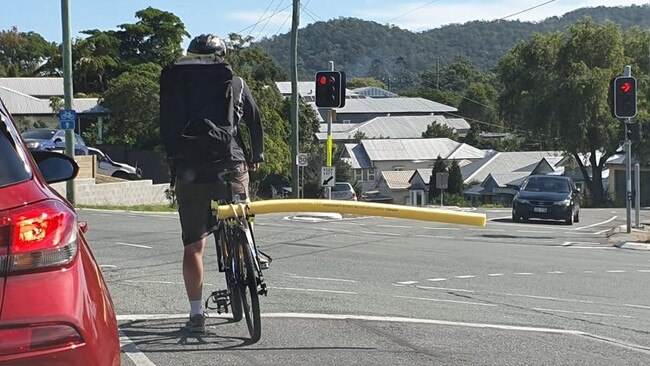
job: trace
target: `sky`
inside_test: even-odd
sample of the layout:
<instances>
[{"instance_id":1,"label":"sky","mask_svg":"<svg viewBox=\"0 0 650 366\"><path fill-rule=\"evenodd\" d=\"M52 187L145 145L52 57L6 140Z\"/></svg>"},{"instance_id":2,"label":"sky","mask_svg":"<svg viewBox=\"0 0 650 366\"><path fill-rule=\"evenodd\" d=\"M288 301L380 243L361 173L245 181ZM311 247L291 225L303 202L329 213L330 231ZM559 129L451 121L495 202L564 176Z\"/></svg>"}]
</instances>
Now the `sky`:
<instances>
[{"instance_id":1,"label":"sky","mask_svg":"<svg viewBox=\"0 0 650 366\"><path fill-rule=\"evenodd\" d=\"M62 42L61 1L69 1L72 37L78 37L80 31L89 29L114 30L120 24L137 22L136 12L149 6L176 14L184 23L188 32L194 37L202 33L211 33L223 36L233 32L252 36L258 39L289 32L291 27L292 0L109 0L3 0L3 15L0 19L0 30L7 30L14 26L21 32L33 31L43 36L46 40L58 43ZM649 0L450 0L301 0L302 10L300 27L314 22L341 17L354 17L386 24L391 24L416 32L440 27L444 25L475 20L493 20L508 17L507 20L539 21L552 16L560 16L565 13L582 7L611 6L623 6L649 4ZM536 8L511 17L507 16L532 8ZM189 43L189 39L184 42L185 46Z\"/></svg>"}]
</instances>

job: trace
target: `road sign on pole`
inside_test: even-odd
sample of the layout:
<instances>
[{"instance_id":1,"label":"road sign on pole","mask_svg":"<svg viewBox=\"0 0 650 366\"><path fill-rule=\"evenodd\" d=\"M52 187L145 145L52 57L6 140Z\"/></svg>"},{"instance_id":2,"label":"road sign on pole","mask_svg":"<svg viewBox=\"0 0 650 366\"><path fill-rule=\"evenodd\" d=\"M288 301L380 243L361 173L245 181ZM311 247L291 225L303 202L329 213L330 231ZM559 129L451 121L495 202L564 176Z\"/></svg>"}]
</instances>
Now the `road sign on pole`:
<instances>
[{"instance_id":1,"label":"road sign on pole","mask_svg":"<svg viewBox=\"0 0 650 366\"><path fill-rule=\"evenodd\" d=\"M296 157L296 164L301 167L307 166L308 164L308 162L309 154L303 153L299 153Z\"/></svg>"},{"instance_id":2,"label":"road sign on pole","mask_svg":"<svg viewBox=\"0 0 650 366\"><path fill-rule=\"evenodd\" d=\"M71 109L64 109L59 112L60 129L68 129L73 130L75 129L77 116L76 111Z\"/></svg>"},{"instance_id":3,"label":"road sign on pole","mask_svg":"<svg viewBox=\"0 0 650 366\"><path fill-rule=\"evenodd\" d=\"M448 188L448 182L449 174L445 172L437 172L436 175L436 188L441 190L441 206L443 206L444 205L443 200L444 194L444 190Z\"/></svg>"},{"instance_id":4,"label":"road sign on pole","mask_svg":"<svg viewBox=\"0 0 650 366\"><path fill-rule=\"evenodd\" d=\"M335 167L331 167L323 166L321 169L321 173L320 186L325 187L334 187L335 185L336 176Z\"/></svg>"}]
</instances>

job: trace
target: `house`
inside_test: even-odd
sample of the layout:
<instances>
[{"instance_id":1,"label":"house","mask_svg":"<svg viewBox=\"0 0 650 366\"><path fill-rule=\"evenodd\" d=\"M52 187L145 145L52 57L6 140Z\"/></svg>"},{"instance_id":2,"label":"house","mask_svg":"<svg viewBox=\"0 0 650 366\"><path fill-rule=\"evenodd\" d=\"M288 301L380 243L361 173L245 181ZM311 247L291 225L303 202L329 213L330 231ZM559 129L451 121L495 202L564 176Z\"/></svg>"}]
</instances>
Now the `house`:
<instances>
[{"instance_id":1,"label":"house","mask_svg":"<svg viewBox=\"0 0 650 366\"><path fill-rule=\"evenodd\" d=\"M532 174L563 174L565 170L557 165L563 158L562 152L553 151L529 152L498 152L492 155L461 167L461 172L465 184L474 185L464 192L464 196L474 205L489 203L499 203L503 205L510 205L518 187L526 177Z\"/></svg>"},{"instance_id":2,"label":"house","mask_svg":"<svg viewBox=\"0 0 650 366\"><path fill-rule=\"evenodd\" d=\"M428 115L426 116L385 116L377 117L362 123L340 123L332 124L332 138L335 143L345 143L354 142L356 134L361 134L368 139L388 138L393 139L408 139L421 138L427 127L435 123L451 128L457 132L461 137L466 135L470 128L469 122L461 118L448 118L438 115ZM316 137L318 141L323 142L327 140L327 124L320 124L320 132L316 133Z\"/></svg>"},{"instance_id":3,"label":"house","mask_svg":"<svg viewBox=\"0 0 650 366\"><path fill-rule=\"evenodd\" d=\"M340 158L351 165L357 180L362 186L365 191L374 188L383 171L402 171L431 168L439 156L448 162L455 160L464 164L482 159L494 152L490 150L482 150L466 144L457 142L447 138L420 139L364 139L359 143L345 144Z\"/></svg>"},{"instance_id":4,"label":"house","mask_svg":"<svg viewBox=\"0 0 650 366\"><path fill-rule=\"evenodd\" d=\"M380 173L379 178L374 188L382 196L392 198L395 204L422 206L426 200L426 196L418 198L416 197L412 197L409 180L413 176L414 170L406 170L404 171L384 171Z\"/></svg>"},{"instance_id":5,"label":"house","mask_svg":"<svg viewBox=\"0 0 650 366\"><path fill-rule=\"evenodd\" d=\"M389 91L376 87L362 87L351 90L358 95L367 97L372 98L389 98L398 97L398 95Z\"/></svg>"},{"instance_id":6,"label":"house","mask_svg":"<svg viewBox=\"0 0 650 366\"><path fill-rule=\"evenodd\" d=\"M58 117L53 110L51 104L51 98L59 98L62 102L64 97L63 78L49 77L23 78L0 78L0 96L20 126L31 127L36 123L40 123L52 128L58 128L59 124ZM78 117L77 132L83 129L91 123L99 122L101 126L105 117L109 114L108 110L98 104L98 98L74 98L72 107L77 113Z\"/></svg>"},{"instance_id":7,"label":"house","mask_svg":"<svg viewBox=\"0 0 650 366\"><path fill-rule=\"evenodd\" d=\"M609 158L606 163L609 172L607 181L608 191L611 200L618 205L625 206L626 204L625 200L627 187L626 176L626 165L625 154L618 154ZM639 169L640 207L650 207L650 166L639 165ZM632 189L634 192L636 185L636 177L635 166L637 162L633 158L632 163Z\"/></svg>"},{"instance_id":8,"label":"house","mask_svg":"<svg viewBox=\"0 0 650 366\"><path fill-rule=\"evenodd\" d=\"M333 121L340 123L359 123L367 121L377 117L386 116L414 116L443 115L457 112L456 108L426 99L422 98L397 97L391 98L364 98L360 97L355 99L347 99L344 108L334 108ZM319 108L321 115L325 115L325 108Z\"/></svg>"}]
</instances>

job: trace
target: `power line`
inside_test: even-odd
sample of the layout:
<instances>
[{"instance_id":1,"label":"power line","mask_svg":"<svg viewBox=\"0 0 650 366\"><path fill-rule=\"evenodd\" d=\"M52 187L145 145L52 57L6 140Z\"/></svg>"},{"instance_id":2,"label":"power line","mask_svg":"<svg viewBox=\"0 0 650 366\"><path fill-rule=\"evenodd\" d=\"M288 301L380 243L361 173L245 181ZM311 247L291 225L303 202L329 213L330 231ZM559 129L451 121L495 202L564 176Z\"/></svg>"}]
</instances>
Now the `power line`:
<instances>
[{"instance_id":1,"label":"power line","mask_svg":"<svg viewBox=\"0 0 650 366\"><path fill-rule=\"evenodd\" d=\"M509 15L499 19L500 20L504 20L511 17L524 13L554 2L558 0L550 0L545 2L526 9Z\"/></svg>"},{"instance_id":2,"label":"power line","mask_svg":"<svg viewBox=\"0 0 650 366\"><path fill-rule=\"evenodd\" d=\"M262 33L264 30L268 25L273 17L279 13L283 11L284 10L278 10L284 1L285 0L281 0L275 10L273 14L268 19L266 23L260 30L257 37L259 39L262 34Z\"/></svg>"},{"instance_id":3,"label":"power line","mask_svg":"<svg viewBox=\"0 0 650 366\"><path fill-rule=\"evenodd\" d=\"M272 6L275 1L276 0L271 0L271 1L266 8L258 20L255 24L259 24L264 16L265 16L270 7ZM248 34L246 38L250 37L253 31L255 30L256 26L254 26Z\"/></svg>"},{"instance_id":4,"label":"power line","mask_svg":"<svg viewBox=\"0 0 650 366\"><path fill-rule=\"evenodd\" d=\"M293 5L291 4L288 5L277 12L259 21L254 24L237 31L237 34L240 34L245 31L254 27L255 27L262 22L268 20L272 18L279 12L281 12L288 9Z\"/></svg>"},{"instance_id":5,"label":"power line","mask_svg":"<svg viewBox=\"0 0 650 366\"><path fill-rule=\"evenodd\" d=\"M409 11L399 15L387 20L386 22L389 23L394 20L410 14L417 11L422 9L436 2L441 1L439 0L433 0L417 8L413 9Z\"/></svg>"}]
</instances>

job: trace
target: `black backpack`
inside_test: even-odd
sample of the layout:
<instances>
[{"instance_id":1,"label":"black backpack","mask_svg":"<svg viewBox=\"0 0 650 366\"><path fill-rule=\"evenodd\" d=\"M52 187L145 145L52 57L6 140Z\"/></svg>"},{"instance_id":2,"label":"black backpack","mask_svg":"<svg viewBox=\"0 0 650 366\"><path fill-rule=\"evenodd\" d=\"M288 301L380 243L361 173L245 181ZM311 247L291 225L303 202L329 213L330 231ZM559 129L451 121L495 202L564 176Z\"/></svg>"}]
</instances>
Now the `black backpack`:
<instances>
[{"instance_id":1,"label":"black backpack","mask_svg":"<svg viewBox=\"0 0 650 366\"><path fill-rule=\"evenodd\" d=\"M239 146L246 151L237 132L237 125L241 117L243 82L242 78L234 77L229 65L211 57L183 59L163 69L161 74L160 93L160 132L163 145L168 155L174 158L176 164L187 166L199 166L227 160L231 157L233 147Z\"/></svg>"}]
</instances>

